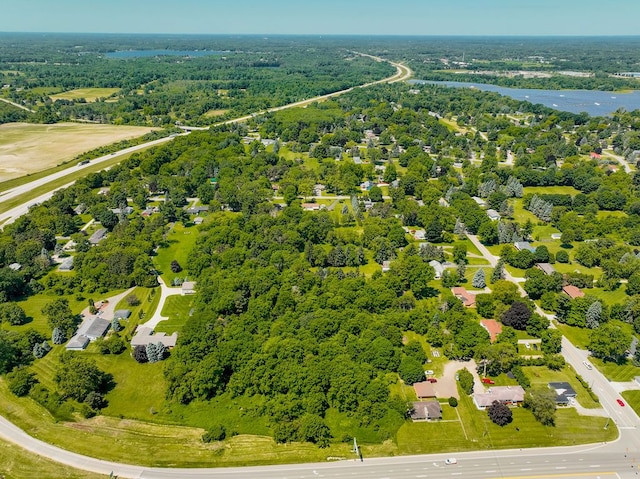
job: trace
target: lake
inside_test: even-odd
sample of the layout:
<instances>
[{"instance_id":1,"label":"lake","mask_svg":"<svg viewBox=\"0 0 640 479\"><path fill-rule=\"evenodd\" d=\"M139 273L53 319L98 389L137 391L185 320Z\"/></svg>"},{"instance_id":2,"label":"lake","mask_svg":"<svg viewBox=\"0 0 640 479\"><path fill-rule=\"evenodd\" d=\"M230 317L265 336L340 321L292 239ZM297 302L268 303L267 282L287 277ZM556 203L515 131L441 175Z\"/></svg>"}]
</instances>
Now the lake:
<instances>
[{"instance_id":1,"label":"lake","mask_svg":"<svg viewBox=\"0 0 640 479\"><path fill-rule=\"evenodd\" d=\"M121 51L111 52L104 54L108 58L124 59L145 57L168 56L191 57L200 57L223 54L227 52L204 50L185 51L179 50L125 50Z\"/></svg>"},{"instance_id":2,"label":"lake","mask_svg":"<svg viewBox=\"0 0 640 479\"><path fill-rule=\"evenodd\" d=\"M576 113L586 112L593 116L601 116L610 114L622 107L628 111L640 109L640 90L627 93L611 92L588 90L552 90L508 88L489 84L459 82L451 81L437 81L411 80L410 83L419 84L432 84L452 87L475 88L482 91L490 91L522 101L527 101L535 104L539 103L554 109Z\"/></svg>"}]
</instances>

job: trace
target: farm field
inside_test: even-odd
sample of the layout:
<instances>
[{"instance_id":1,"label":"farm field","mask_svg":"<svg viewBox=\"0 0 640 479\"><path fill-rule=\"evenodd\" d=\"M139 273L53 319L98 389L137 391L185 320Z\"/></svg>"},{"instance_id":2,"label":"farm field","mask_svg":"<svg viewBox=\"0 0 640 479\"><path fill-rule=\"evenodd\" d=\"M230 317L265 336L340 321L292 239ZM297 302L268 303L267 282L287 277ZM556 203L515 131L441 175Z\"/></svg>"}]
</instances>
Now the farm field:
<instances>
[{"instance_id":1,"label":"farm field","mask_svg":"<svg viewBox=\"0 0 640 479\"><path fill-rule=\"evenodd\" d=\"M0 125L0 182L30 174L52 167L69 160L82 153L104 145L138 137L150 132L152 128L142 127L65 123L50 125L41 125L20 123Z\"/></svg>"},{"instance_id":2,"label":"farm field","mask_svg":"<svg viewBox=\"0 0 640 479\"><path fill-rule=\"evenodd\" d=\"M84 98L87 102L91 102L95 101L99 98L106 98L119 91L119 88L81 88L67 91L49 96L54 101L58 99L73 100Z\"/></svg>"}]
</instances>

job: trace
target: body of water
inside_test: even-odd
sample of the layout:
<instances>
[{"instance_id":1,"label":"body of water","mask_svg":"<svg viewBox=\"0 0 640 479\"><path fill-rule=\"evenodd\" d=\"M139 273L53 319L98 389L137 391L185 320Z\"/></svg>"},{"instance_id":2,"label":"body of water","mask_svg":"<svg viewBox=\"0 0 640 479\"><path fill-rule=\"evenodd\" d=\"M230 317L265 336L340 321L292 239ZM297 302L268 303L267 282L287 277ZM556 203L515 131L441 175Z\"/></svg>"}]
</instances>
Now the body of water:
<instances>
[{"instance_id":1,"label":"body of water","mask_svg":"<svg viewBox=\"0 0 640 479\"><path fill-rule=\"evenodd\" d=\"M455 87L477 88L478 90L495 92L522 101L527 101L535 104L539 103L554 109L576 113L585 112L593 116L609 115L621 107L629 111L640 109L640 91L625 93L588 90L552 90L530 89L520 89L504 87L489 84L446 81L411 80L416 84L431 84Z\"/></svg>"},{"instance_id":2,"label":"body of water","mask_svg":"<svg viewBox=\"0 0 640 479\"><path fill-rule=\"evenodd\" d=\"M224 54L229 52L202 50L189 51L175 50L126 50L122 51L110 52L104 55L108 58L124 59L144 57L168 56L191 57L199 57Z\"/></svg>"}]
</instances>

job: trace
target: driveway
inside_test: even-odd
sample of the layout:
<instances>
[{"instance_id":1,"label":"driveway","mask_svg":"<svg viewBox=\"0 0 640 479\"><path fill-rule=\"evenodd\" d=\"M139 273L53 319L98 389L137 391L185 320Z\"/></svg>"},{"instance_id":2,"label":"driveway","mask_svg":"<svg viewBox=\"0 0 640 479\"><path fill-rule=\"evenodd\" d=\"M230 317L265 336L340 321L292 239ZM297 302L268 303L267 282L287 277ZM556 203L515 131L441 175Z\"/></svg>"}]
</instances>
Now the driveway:
<instances>
[{"instance_id":1,"label":"driveway","mask_svg":"<svg viewBox=\"0 0 640 479\"><path fill-rule=\"evenodd\" d=\"M169 296L180 295L182 291L180 287L176 288L168 287L162 277L158 275L157 279L161 289L161 295L158 306L155 311L152 317L146 322L140 325L140 327L147 327L153 330L157 325L160 322L169 318L161 315L166 300Z\"/></svg>"},{"instance_id":2,"label":"driveway","mask_svg":"<svg viewBox=\"0 0 640 479\"><path fill-rule=\"evenodd\" d=\"M450 361L445 365L442 377L437 378L438 382L434 383L436 395L439 398L446 398L453 397L460 399L457 387L457 382L455 378L456 372L465 368L469 370L474 377L474 389L477 393L483 387L477 372L477 365L474 359L468 361Z\"/></svg>"}]
</instances>

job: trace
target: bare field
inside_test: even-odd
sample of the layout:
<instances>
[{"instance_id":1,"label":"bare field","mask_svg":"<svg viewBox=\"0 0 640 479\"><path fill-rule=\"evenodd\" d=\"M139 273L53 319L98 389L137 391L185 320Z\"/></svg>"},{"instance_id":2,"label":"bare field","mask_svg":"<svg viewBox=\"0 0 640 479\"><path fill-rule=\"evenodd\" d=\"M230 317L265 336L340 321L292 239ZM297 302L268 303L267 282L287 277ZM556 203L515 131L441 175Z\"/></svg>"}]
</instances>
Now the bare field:
<instances>
[{"instance_id":1,"label":"bare field","mask_svg":"<svg viewBox=\"0 0 640 479\"><path fill-rule=\"evenodd\" d=\"M19 177L56 166L61 163L72 159L80 154L98 147L103 146L123 140L135 138L150 132L153 128L90 124L63 123L48 125L41 125L21 123L0 124L0 182Z\"/></svg>"},{"instance_id":2,"label":"bare field","mask_svg":"<svg viewBox=\"0 0 640 479\"><path fill-rule=\"evenodd\" d=\"M99 98L105 98L121 90L118 88L83 88L68 91L50 96L52 100L61 99L73 100L83 98L88 102L92 102Z\"/></svg>"}]
</instances>

